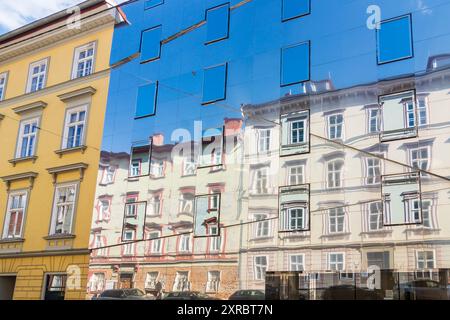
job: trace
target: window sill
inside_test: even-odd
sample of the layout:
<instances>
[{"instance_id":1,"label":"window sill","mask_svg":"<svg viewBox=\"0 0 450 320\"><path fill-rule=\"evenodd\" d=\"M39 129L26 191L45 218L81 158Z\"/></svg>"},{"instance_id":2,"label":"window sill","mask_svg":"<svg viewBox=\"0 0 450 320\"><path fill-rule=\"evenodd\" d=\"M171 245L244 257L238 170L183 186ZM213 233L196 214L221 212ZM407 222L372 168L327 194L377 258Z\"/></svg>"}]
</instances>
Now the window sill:
<instances>
[{"instance_id":1,"label":"window sill","mask_svg":"<svg viewBox=\"0 0 450 320\"><path fill-rule=\"evenodd\" d=\"M257 241L255 242L262 241L273 240L274 237L272 236L263 236L259 237L254 237L249 240L252 241Z\"/></svg>"},{"instance_id":2,"label":"window sill","mask_svg":"<svg viewBox=\"0 0 450 320\"><path fill-rule=\"evenodd\" d=\"M349 232L337 232L335 233L331 233L324 235L321 236L321 238L328 238L326 237L330 238L337 237L348 236L352 234Z\"/></svg>"},{"instance_id":3,"label":"window sill","mask_svg":"<svg viewBox=\"0 0 450 320\"><path fill-rule=\"evenodd\" d=\"M182 178L187 177L192 177L196 176L195 172L194 174L185 174L181 175Z\"/></svg>"},{"instance_id":4,"label":"window sill","mask_svg":"<svg viewBox=\"0 0 450 320\"><path fill-rule=\"evenodd\" d=\"M87 146L83 146L85 145L73 148L69 148L53 151L61 157L65 154L69 153L78 152L82 152L80 153L84 154L86 149L87 149Z\"/></svg>"},{"instance_id":5,"label":"window sill","mask_svg":"<svg viewBox=\"0 0 450 320\"><path fill-rule=\"evenodd\" d=\"M14 165L12 166L16 166L17 163L31 161L34 163L36 162L37 158L37 156L33 156L31 157L17 158L9 160L7 161L12 164Z\"/></svg>"},{"instance_id":6,"label":"window sill","mask_svg":"<svg viewBox=\"0 0 450 320\"><path fill-rule=\"evenodd\" d=\"M25 241L25 239L23 238L3 238L5 239L0 239L0 243L20 243Z\"/></svg>"},{"instance_id":7,"label":"window sill","mask_svg":"<svg viewBox=\"0 0 450 320\"><path fill-rule=\"evenodd\" d=\"M55 235L50 235L43 238L46 240L52 240L69 239L74 239L76 236L72 234L57 234Z\"/></svg>"},{"instance_id":8,"label":"window sill","mask_svg":"<svg viewBox=\"0 0 450 320\"><path fill-rule=\"evenodd\" d=\"M393 230L373 230L369 231L365 231L360 233L360 235L381 235L386 234L393 233Z\"/></svg>"}]
</instances>

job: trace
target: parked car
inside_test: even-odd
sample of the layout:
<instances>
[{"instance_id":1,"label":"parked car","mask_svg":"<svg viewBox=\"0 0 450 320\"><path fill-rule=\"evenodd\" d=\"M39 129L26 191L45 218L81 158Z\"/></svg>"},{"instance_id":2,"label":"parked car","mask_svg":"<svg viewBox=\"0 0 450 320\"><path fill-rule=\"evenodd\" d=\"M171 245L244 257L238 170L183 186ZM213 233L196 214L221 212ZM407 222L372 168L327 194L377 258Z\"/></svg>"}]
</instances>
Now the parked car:
<instances>
[{"instance_id":1,"label":"parked car","mask_svg":"<svg viewBox=\"0 0 450 320\"><path fill-rule=\"evenodd\" d=\"M265 292L261 290L239 290L235 292L229 297L229 300L265 300Z\"/></svg>"},{"instance_id":2,"label":"parked car","mask_svg":"<svg viewBox=\"0 0 450 320\"><path fill-rule=\"evenodd\" d=\"M213 297L199 292L193 291L185 291L183 292L170 292L166 294L165 295L163 299L164 300L220 300L218 299Z\"/></svg>"},{"instance_id":3,"label":"parked car","mask_svg":"<svg viewBox=\"0 0 450 320\"><path fill-rule=\"evenodd\" d=\"M446 300L450 299L449 290L448 286L442 285L436 281L425 279L416 280L400 284L400 299L409 300Z\"/></svg>"},{"instance_id":4,"label":"parked car","mask_svg":"<svg viewBox=\"0 0 450 320\"><path fill-rule=\"evenodd\" d=\"M332 286L325 289L322 294L322 299L325 300L378 300L382 299L381 295L377 291L359 287L352 285L335 285L337 286Z\"/></svg>"},{"instance_id":5,"label":"parked car","mask_svg":"<svg viewBox=\"0 0 450 320\"><path fill-rule=\"evenodd\" d=\"M150 295L146 295L144 292L139 289L134 288L132 289L116 289L106 290L103 292L97 297L93 298L93 300L155 300L155 297Z\"/></svg>"}]
</instances>

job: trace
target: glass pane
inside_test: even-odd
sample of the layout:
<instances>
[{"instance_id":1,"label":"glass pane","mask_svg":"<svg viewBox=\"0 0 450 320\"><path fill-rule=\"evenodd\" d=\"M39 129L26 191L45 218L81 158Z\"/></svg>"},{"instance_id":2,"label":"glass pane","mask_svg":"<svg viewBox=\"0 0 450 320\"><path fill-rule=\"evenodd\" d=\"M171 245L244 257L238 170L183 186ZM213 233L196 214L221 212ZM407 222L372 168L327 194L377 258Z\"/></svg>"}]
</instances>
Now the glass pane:
<instances>
[{"instance_id":1,"label":"glass pane","mask_svg":"<svg viewBox=\"0 0 450 320\"><path fill-rule=\"evenodd\" d=\"M377 31L378 39L378 63L385 63L395 61L402 59L413 57L412 37L411 30L411 15L401 17L381 22L381 28Z\"/></svg>"},{"instance_id":2,"label":"glass pane","mask_svg":"<svg viewBox=\"0 0 450 320\"><path fill-rule=\"evenodd\" d=\"M311 0L282 0L282 20L284 21L305 15L310 13L310 4Z\"/></svg>"},{"instance_id":3,"label":"glass pane","mask_svg":"<svg viewBox=\"0 0 450 320\"><path fill-rule=\"evenodd\" d=\"M144 5L144 9L146 10L162 4L164 3L164 0L146 0Z\"/></svg>"},{"instance_id":4,"label":"glass pane","mask_svg":"<svg viewBox=\"0 0 450 320\"><path fill-rule=\"evenodd\" d=\"M142 35L141 46L141 62L146 62L154 60L160 57L161 46L160 42L162 33L162 28L163 27L159 26L154 28L143 31Z\"/></svg>"},{"instance_id":5,"label":"glass pane","mask_svg":"<svg viewBox=\"0 0 450 320\"><path fill-rule=\"evenodd\" d=\"M204 72L203 97L203 104L210 103L226 99L226 88L227 68L227 64L221 65L205 69Z\"/></svg>"},{"instance_id":6,"label":"glass pane","mask_svg":"<svg viewBox=\"0 0 450 320\"><path fill-rule=\"evenodd\" d=\"M156 106L158 83L153 83L143 86L139 87L137 100L136 107L136 112L135 117L138 118L155 115L156 111Z\"/></svg>"},{"instance_id":7,"label":"glass pane","mask_svg":"<svg viewBox=\"0 0 450 320\"><path fill-rule=\"evenodd\" d=\"M206 43L210 43L216 41L227 38L229 33L229 3L218 7L207 10L206 16L207 22L207 36Z\"/></svg>"},{"instance_id":8,"label":"glass pane","mask_svg":"<svg viewBox=\"0 0 450 320\"><path fill-rule=\"evenodd\" d=\"M308 41L304 43L298 44L293 46L282 49L282 56L281 85L284 86L293 84L309 80L310 72L310 45Z\"/></svg>"}]
</instances>

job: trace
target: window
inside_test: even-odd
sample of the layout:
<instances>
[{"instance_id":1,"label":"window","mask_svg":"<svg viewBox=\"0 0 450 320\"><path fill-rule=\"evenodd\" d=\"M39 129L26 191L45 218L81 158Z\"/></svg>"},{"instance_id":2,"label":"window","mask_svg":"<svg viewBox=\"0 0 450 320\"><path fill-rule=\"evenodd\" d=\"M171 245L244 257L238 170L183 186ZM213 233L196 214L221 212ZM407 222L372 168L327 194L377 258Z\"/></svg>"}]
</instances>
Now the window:
<instances>
[{"instance_id":1,"label":"window","mask_svg":"<svg viewBox=\"0 0 450 320\"><path fill-rule=\"evenodd\" d=\"M203 97L202 103L203 105L212 103L226 99L226 95L227 75L228 64L226 63L220 65L211 67L204 69Z\"/></svg>"},{"instance_id":2,"label":"window","mask_svg":"<svg viewBox=\"0 0 450 320\"><path fill-rule=\"evenodd\" d=\"M145 289L156 290L157 280L158 280L159 272L148 272L146 276L145 283Z\"/></svg>"},{"instance_id":3,"label":"window","mask_svg":"<svg viewBox=\"0 0 450 320\"><path fill-rule=\"evenodd\" d=\"M17 144L18 142L15 158L24 158L31 157L35 155L37 140L39 124L39 118L35 118L31 119L20 121L19 135Z\"/></svg>"},{"instance_id":4,"label":"window","mask_svg":"<svg viewBox=\"0 0 450 320\"><path fill-rule=\"evenodd\" d=\"M417 251L416 253L417 265L416 265L418 270L434 269L435 267L435 256L434 251L429 250L431 251Z\"/></svg>"},{"instance_id":5,"label":"window","mask_svg":"<svg viewBox=\"0 0 450 320\"><path fill-rule=\"evenodd\" d=\"M418 120L418 125L421 126L426 125L428 122L428 117L427 98L425 97L420 97L422 98L418 98L417 105L418 110L417 114L419 121Z\"/></svg>"},{"instance_id":6,"label":"window","mask_svg":"<svg viewBox=\"0 0 450 320\"><path fill-rule=\"evenodd\" d=\"M200 156L199 163L201 167L213 167L212 170L214 170L222 164L223 137L223 128L212 128L207 130L203 133L202 140L202 152Z\"/></svg>"},{"instance_id":7,"label":"window","mask_svg":"<svg viewBox=\"0 0 450 320\"><path fill-rule=\"evenodd\" d=\"M328 162L327 167L328 172L327 177L327 184L328 188L338 188L342 187L343 171L344 162L341 160L336 160Z\"/></svg>"},{"instance_id":8,"label":"window","mask_svg":"<svg viewBox=\"0 0 450 320\"><path fill-rule=\"evenodd\" d=\"M254 261L255 265L255 271L254 269L255 275L254 273L255 280L263 280L265 279L265 275L268 268L268 264L267 257L265 256L257 256Z\"/></svg>"},{"instance_id":9,"label":"window","mask_svg":"<svg viewBox=\"0 0 450 320\"><path fill-rule=\"evenodd\" d=\"M5 98L5 94L7 82L7 73L5 72L0 74L0 101L4 100Z\"/></svg>"},{"instance_id":10,"label":"window","mask_svg":"<svg viewBox=\"0 0 450 320\"><path fill-rule=\"evenodd\" d=\"M48 59L44 59L42 60L31 64L29 68L28 81L27 86L26 93L34 92L40 90L44 88L46 83L47 73Z\"/></svg>"},{"instance_id":11,"label":"window","mask_svg":"<svg viewBox=\"0 0 450 320\"><path fill-rule=\"evenodd\" d=\"M310 80L310 42L305 42L281 49L281 86L286 86Z\"/></svg>"},{"instance_id":12,"label":"window","mask_svg":"<svg viewBox=\"0 0 450 320\"><path fill-rule=\"evenodd\" d=\"M254 217L255 222L256 220L255 229L255 236L256 238L260 238L269 237L270 235L270 220L268 220L268 216L264 214L255 214Z\"/></svg>"},{"instance_id":13,"label":"window","mask_svg":"<svg viewBox=\"0 0 450 320\"><path fill-rule=\"evenodd\" d=\"M72 75L72 79L83 77L92 74L94 70L94 61L96 46L95 42L93 42L88 44L81 47L75 49L74 61L73 66Z\"/></svg>"},{"instance_id":14,"label":"window","mask_svg":"<svg viewBox=\"0 0 450 320\"><path fill-rule=\"evenodd\" d=\"M427 228L431 228L435 225L433 225L432 212L432 202L429 200L422 200L422 221L423 227Z\"/></svg>"},{"instance_id":15,"label":"window","mask_svg":"<svg viewBox=\"0 0 450 320\"><path fill-rule=\"evenodd\" d=\"M268 192L268 182L269 184L268 177L268 172L269 168L265 167L257 169L254 172L254 189L256 194L267 194Z\"/></svg>"},{"instance_id":16,"label":"window","mask_svg":"<svg viewBox=\"0 0 450 320\"><path fill-rule=\"evenodd\" d=\"M181 193L179 203L179 213L181 213L192 214L193 210L194 200L195 197L193 193L187 193L189 192L185 193Z\"/></svg>"},{"instance_id":17,"label":"window","mask_svg":"<svg viewBox=\"0 0 450 320\"><path fill-rule=\"evenodd\" d=\"M343 208L332 208L330 209L329 210L329 233L341 233L345 231L345 212Z\"/></svg>"},{"instance_id":18,"label":"window","mask_svg":"<svg viewBox=\"0 0 450 320\"><path fill-rule=\"evenodd\" d=\"M160 5L164 4L164 0L146 0L144 3L144 10L147 10Z\"/></svg>"},{"instance_id":19,"label":"window","mask_svg":"<svg viewBox=\"0 0 450 320\"><path fill-rule=\"evenodd\" d=\"M304 16L310 14L310 6L311 0L282 0L282 21L286 21L292 19Z\"/></svg>"},{"instance_id":20,"label":"window","mask_svg":"<svg viewBox=\"0 0 450 320\"><path fill-rule=\"evenodd\" d=\"M5 218L3 234L3 238L6 239L21 238L23 234L23 228L26 209L27 204L27 200L28 192L24 191L11 192L8 198L7 210Z\"/></svg>"},{"instance_id":21,"label":"window","mask_svg":"<svg viewBox=\"0 0 450 320\"><path fill-rule=\"evenodd\" d=\"M368 223L368 230L371 231L377 231L383 229L382 205L382 203L380 202L374 202L369 204Z\"/></svg>"},{"instance_id":22,"label":"window","mask_svg":"<svg viewBox=\"0 0 450 320\"><path fill-rule=\"evenodd\" d=\"M107 246L106 245L106 237L103 236L99 233L98 233L94 235L94 248L101 248L96 250L92 252L97 256L102 257L102 256L106 256L107 252L107 249L103 247Z\"/></svg>"},{"instance_id":23,"label":"window","mask_svg":"<svg viewBox=\"0 0 450 320\"><path fill-rule=\"evenodd\" d=\"M369 133L379 133L380 131L380 109L376 108L373 108L368 110L368 123Z\"/></svg>"},{"instance_id":24,"label":"window","mask_svg":"<svg viewBox=\"0 0 450 320\"><path fill-rule=\"evenodd\" d=\"M149 239L151 239L150 246L151 246L150 249L151 254L161 254L162 252L162 240L160 237L160 232L152 232L150 233L149 234Z\"/></svg>"},{"instance_id":25,"label":"window","mask_svg":"<svg viewBox=\"0 0 450 320\"><path fill-rule=\"evenodd\" d=\"M150 174L152 178L159 178L164 177L165 171L164 164L164 160L154 159L152 159L151 162L150 170Z\"/></svg>"},{"instance_id":26,"label":"window","mask_svg":"<svg viewBox=\"0 0 450 320\"><path fill-rule=\"evenodd\" d=\"M215 236L210 238L210 252L219 252L221 248L221 236ZM210 229L210 233L211 235L218 234L219 230L218 226L212 226Z\"/></svg>"},{"instance_id":27,"label":"window","mask_svg":"<svg viewBox=\"0 0 450 320\"><path fill-rule=\"evenodd\" d=\"M411 149L410 152L410 156L411 166L416 169L427 171L429 169L430 157L429 147L421 147L423 148Z\"/></svg>"},{"instance_id":28,"label":"window","mask_svg":"<svg viewBox=\"0 0 450 320\"><path fill-rule=\"evenodd\" d=\"M109 166L106 168L104 168L102 178L102 184L110 184L114 182L116 172L117 168L116 166Z\"/></svg>"},{"instance_id":29,"label":"window","mask_svg":"<svg viewBox=\"0 0 450 320\"><path fill-rule=\"evenodd\" d=\"M208 271L207 277L206 292L214 293L219 291L220 279L220 271Z\"/></svg>"},{"instance_id":30,"label":"window","mask_svg":"<svg viewBox=\"0 0 450 320\"><path fill-rule=\"evenodd\" d=\"M228 38L229 34L230 7L229 3L206 10L206 14L207 30L207 35L206 44L216 42Z\"/></svg>"},{"instance_id":31,"label":"window","mask_svg":"<svg viewBox=\"0 0 450 320\"><path fill-rule=\"evenodd\" d=\"M148 175L150 170L150 151L151 145L146 142L138 143L134 144L131 150L130 168L129 173L129 177L133 178L134 177L138 177Z\"/></svg>"},{"instance_id":32,"label":"window","mask_svg":"<svg viewBox=\"0 0 450 320\"><path fill-rule=\"evenodd\" d=\"M64 137L62 149L67 149L80 147L84 145L85 135L86 122L87 110L87 106L81 106L83 107L72 108L67 110L65 122L64 133Z\"/></svg>"},{"instance_id":33,"label":"window","mask_svg":"<svg viewBox=\"0 0 450 320\"><path fill-rule=\"evenodd\" d=\"M309 196L309 185L298 186L284 187L279 188L280 232L306 231L309 227L309 218L308 214Z\"/></svg>"},{"instance_id":34,"label":"window","mask_svg":"<svg viewBox=\"0 0 450 320\"><path fill-rule=\"evenodd\" d=\"M99 199L99 203L98 205L99 215L98 220L101 221L108 220L110 217L110 207L111 203L109 199Z\"/></svg>"},{"instance_id":35,"label":"window","mask_svg":"<svg viewBox=\"0 0 450 320\"><path fill-rule=\"evenodd\" d=\"M66 185L60 185L55 188L55 192L53 208L51 229L50 230L50 235L71 234L72 230L72 226L73 218L75 211L75 205L77 189L78 186L75 184L68 184Z\"/></svg>"},{"instance_id":36,"label":"window","mask_svg":"<svg viewBox=\"0 0 450 320\"><path fill-rule=\"evenodd\" d=\"M270 150L271 134L271 130L269 129L261 129L259 130L258 131L258 153L265 153L269 151Z\"/></svg>"},{"instance_id":37,"label":"window","mask_svg":"<svg viewBox=\"0 0 450 320\"><path fill-rule=\"evenodd\" d=\"M158 82L147 84L139 87L138 92L136 106L135 119L138 119L156 115L156 110L158 90Z\"/></svg>"},{"instance_id":38,"label":"window","mask_svg":"<svg viewBox=\"0 0 450 320\"><path fill-rule=\"evenodd\" d=\"M173 291L177 292L188 291L190 290L189 273L189 272L185 271L187 272L182 271L184 272L177 272L176 275L173 287Z\"/></svg>"},{"instance_id":39,"label":"window","mask_svg":"<svg viewBox=\"0 0 450 320\"><path fill-rule=\"evenodd\" d=\"M207 195L195 196L195 205L194 228L194 234L196 237L215 236L219 234L219 229L218 225L220 218L220 196L221 198L220 190L210 190L211 194ZM212 228L213 228L215 232L212 232Z\"/></svg>"},{"instance_id":40,"label":"window","mask_svg":"<svg viewBox=\"0 0 450 320\"><path fill-rule=\"evenodd\" d=\"M149 207L149 211L148 215L151 216L157 216L161 215L161 195L159 194L155 195L150 199Z\"/></svg>"},{"instance_id":41,"label":"window","mask_svg":"<svg viewBox=\"0 0 450 320\"><path fill-rule=\"evenodd\" d=\"M90 292L100 292L104 290L105 280L105 274L103 273L95 273L91 276L90 287Z\"/></svg>"},{"instance_id":42,"label":"window","mask_svg":"<svg viewBox=\"0 0 450 320\"><path fill-rule=\"evenodd\" d=\"M344 119L342 114L336 114L334 115L330 115L328 118L328 135L329 139L333 140L338 139L343 139L343 125Z\"/></svg>"},{"instance_id":43,"label":"window","mask_svg":"<svg viewBox=\"0 0 450 320\"><path fill-rule=\"evenodd\" d=\"M156 26L158 27L151 28L143 31L141 37L141 46L140 50L141 54L141 60L140 58L141 63L149 62L160 58L161 48L162 26Z\"/></svg>"},{"instance_id":44,"label":"window","mask_svg":"<svg viewBox=\"0 0 450 320\"><path fill-rule=\"evenodd\" d=\"M306 222L306 212L305 208L301 207L296 208L294 207L295 208L290 208L286 210L285 211L285 223L284 230L287 231L303 230L305 228Z\"/></svg>"},{"instance_id":45,"label":"window","mask_svg":"<svg viewBox=\"0 0 450 320\"><path fill-rule=\"evenodd\" d=\"M377 31L378 52L377 53L378 64L382 64L401 60L413 57L412 23L412 16L409 15L404 16L387 20L381 21L380 27Z\"/></svg>"},{"instance_id":46,"label":"window","mask_svg":"<svg viewBox=\"0 0 450 320\"><path fill-rule=\"evenodd\" d=\"M282 115L280 118L282 135L281 133L281 155L284 156L309 152L309 129L308 125L309 117L309 111L303 111L299 112L286 115Z\"/></svg>"},{"instance_id":47,"label":"window","mask_svg":"<svg viewBox=\"0 0 450 320\"><path fill-rule=\"evenodd\" d=\"M304 165L295 165L297 166L292 166L288 167L288 184L292 186L302 184L304 183Z\"/></svg>"},{"instance_id":48,"label":"window","mask_svg":"<svg viewBox=\"0 0 450 320\"><path fill-rule=\"evenodd\" d=\"M44 300L64 300L65 296L67 277L67 275L59 274L47 274L46 276L44 296Z\"/></svg>"},{"instance_id":49,"label":"window","mask_svg":"<svg viewBox=\"0 0 450 320\"><path fill-rule=\"evenodd\" d=\"M289 258L289 270L292 271L304 271L304 255L302 254L298 255L291 255Z\"/></svg>"},{"instance_id":50,"label":"window","mask_svg":"<svg viewBox=\"0 0 450 320\"><path fill-rule=\"evenodd\" d=\"M123 225L122 241L126 242L126 233L133 230L133 240L144 240L145 224L147 209L147 202L143 201L137 203L137 198L133 197L129 197L126 201L125 205Z\"/></svg>"},{"instance_id":51,"label":"window","mask_svg":"<svg viewBox=\"0 0 450 320\"><path fill-rule=\"evenodd\" d=\"M344 254L342 253L329 253L328 256L328 270L333 271L341 271L345 269L344 258Z\"/></svg>"},{"instance_id":52,"label":"window","mask_svg":"<svg viewBox=\"0 0 450 320\"><path fill-rule=\"evenodd\" d=\"M196 173L196 163L194 159L190 158L185 158L184 162L183 163L183 176L195 175Z\"/></svg>"},{"instance_id":53,"label":"window","mask_svg":"<svg viewBox=\"0 0 450 320\"><path fill-rule=\"evenodd\" d=\"M213 195L212 193L209 197L209 211L215 211L219 210L220 194L217 192L213 191Z\"/></svg>"},{"instance_id":54,"label":"window","mask_svg":"<svg viewBox=\"0 0 450 320\"><path fill-rule=\"evenodd\" d=\"M417 111L416 100L414 91L407 91L383 96L379 96L379 103L381 106L382 132L380 137L382 141L387 141L415 137L417 134Z\"/></svg>"},{"instance_id":55,"label":"window","mask_svg":"<svg viewBox=\"0 0 450 320\"><path fill-rule=\"evenodd\" d=\"M191 251L191 236L189 235L181 235L180 238L179 251L183 253L187 253Z\"/></svg>"},{"instance_id":56,"label":"window","mask_svg":"<svg viewBox=\"0 0 450 320\"><path fill-rule=\"evenodd\" d=\"M137 160L132 160L131 165L130 172L130 176L134 177L136 176L140 176L141 174L141 160L139 159L135 159Z\"/></svg>"},{"instance_id":57,"label":"window","mask_svg":"<svg viewBox=\"0 0 450 320\"><path fill-rule=\"evenodd\" d=\"M366 166L367 174L366 183L369 185L379 184L381 180L381 162L379 158L366 158Z\"/></svg>"},{"instance_id":58,"label":"window","mask_svg":"<svg viewBox=\"0 0 450 320\"><path fill-rule=\"evenodd\" d=\"M123 246L123 255L127 255L128 256L133 255L134 247L134 243L131 242L135 240L135 234L134 230L125 230L124 229L122 242L130 242Z\"/></svg>"}]
</instances>

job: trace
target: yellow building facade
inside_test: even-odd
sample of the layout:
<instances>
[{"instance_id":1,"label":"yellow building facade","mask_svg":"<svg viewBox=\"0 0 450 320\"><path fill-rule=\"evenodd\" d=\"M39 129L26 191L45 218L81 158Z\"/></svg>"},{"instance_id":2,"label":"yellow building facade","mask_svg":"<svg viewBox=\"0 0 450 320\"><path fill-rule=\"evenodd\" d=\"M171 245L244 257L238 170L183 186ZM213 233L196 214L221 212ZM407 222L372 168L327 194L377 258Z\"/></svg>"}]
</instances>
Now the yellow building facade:
<instances>
[{"instance_id":1,"label":"yellow building facade","mask_svg":"<svg viewBox=\"0 0 450 320\"><path fill-rule=\"evenodd\" d=\"M82 3L74 10L63 11L6 34L0 37L0 232L0 299L85 299L89 257L89 238L105 110L107 102L109 79L109 60L114 25L121 19L119 13L108 1L90 0Z\"/></svg>"}]
</instances>

